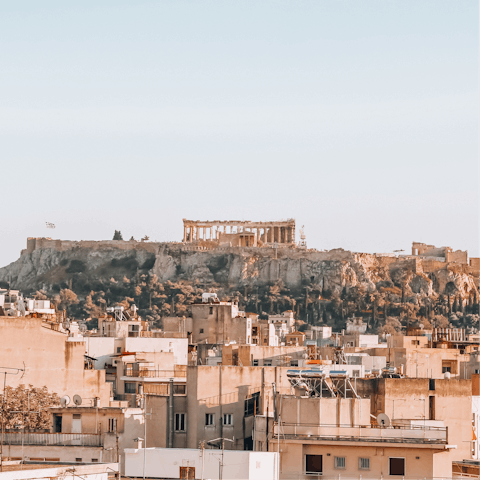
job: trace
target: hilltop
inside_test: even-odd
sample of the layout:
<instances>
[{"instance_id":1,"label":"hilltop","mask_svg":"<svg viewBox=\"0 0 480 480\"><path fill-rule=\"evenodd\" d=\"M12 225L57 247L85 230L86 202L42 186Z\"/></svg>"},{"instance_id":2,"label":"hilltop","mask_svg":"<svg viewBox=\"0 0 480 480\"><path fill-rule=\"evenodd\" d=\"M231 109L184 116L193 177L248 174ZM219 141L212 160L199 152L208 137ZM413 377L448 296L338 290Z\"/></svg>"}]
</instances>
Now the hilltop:
<instances>
[{"instance_id":1,"label":"hilltop","mask_svg":"<svg viewBox=\"0 0 480 480\"><path fill-rule=\"evenodd\" d=\"M289 309L295 310L298 317L313 323L329 322L340 325L348 315L359 315L371 318L372 326L384 324L388 317L433 320L436 314L447 318L453 314L462 317L474 313L478 307L478 272L471 265L434 258L356 253L343 250L320 251L297 248L223 247L208 248L200 242L196 244L125 241L64 241L40 238L29 239L18 260L0 269L0 286L20 289L27 294L40 291L52 299L64 290L71 290L78 298L68 306L71 314L86 317L98 316L104 306L119 302L136 303L142 314L158 321L165 315L188 313L188 305L206 290L214 290L226 299L235 299L248 311L271 313Z\"/></svg>"}]
</instances>

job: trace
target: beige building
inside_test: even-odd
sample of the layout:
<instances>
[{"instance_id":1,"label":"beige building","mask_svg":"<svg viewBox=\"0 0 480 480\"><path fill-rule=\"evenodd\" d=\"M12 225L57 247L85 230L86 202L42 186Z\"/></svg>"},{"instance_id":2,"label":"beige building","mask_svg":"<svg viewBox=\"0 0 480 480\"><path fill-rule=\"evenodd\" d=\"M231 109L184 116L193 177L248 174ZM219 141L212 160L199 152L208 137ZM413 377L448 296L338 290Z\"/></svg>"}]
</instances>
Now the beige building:
<instances>
[{"instance_id":1,"label":"beige building","mask_svg":"<svg viewBox=\"0 0 480 480\"><path fill-rule=\"evenodd\" d=\"M7 385L13 387L23 384L38 387L46 386L50 392L57 393L60 397L67 394L71 399L75 394L85 399L98 398L102 405L108 405L112 394L111 385L105 382L105 371L91 369L91 365L85 358L85 343L82 337L69 338L67 334L51 329L49 324L43 323L41 318L23 317L0 317L0 329L1 333L0 364L11 372L19 373L7 375Z\"/></svg>"},{"instance_id":2,"label":"beige building","mask_svg":"<svg viewBox=\"0 0 480 480\"><path fill-rule=\"evenodd\" d=\"M280 452L280 478L309 478L313 475L372 478L418 478L451 477L453 462L471 458L471 382L461 380L397 379L357 380L351 390L346 389L337 396L328 395L329 391L324 385L322 398L318 393L313 398L304 396L278 395L276 421L259 418L255 429L256 447Z\"/></svg>"},{"instance_id":3,"label":"beige building","mask_svg":"<svg viewBox=\"0 0 480 480\"><path fill-rule=\"evenodd\" d=\"M252 320L242 312L238 310L238 305L233 302L219 302L215 303L196 303L191 305L193 325L193 330L192 335L193 343L218 344L223 345L233 341L239 344L250 344L252 341Z\"/></svg>"},{"instance_id":4,"label":"beige building","mask_svg":"<svg viewBox=\"0 0 480 480\"><path fill-rule=\"evenodd\" d=\"M227 345L223 347L222 365L255 366L280 366L284 367L301 365L305 360L307 356L307 348L303 346L276 346L272 347L257 345Z\"/></svg>"}]
</instances>

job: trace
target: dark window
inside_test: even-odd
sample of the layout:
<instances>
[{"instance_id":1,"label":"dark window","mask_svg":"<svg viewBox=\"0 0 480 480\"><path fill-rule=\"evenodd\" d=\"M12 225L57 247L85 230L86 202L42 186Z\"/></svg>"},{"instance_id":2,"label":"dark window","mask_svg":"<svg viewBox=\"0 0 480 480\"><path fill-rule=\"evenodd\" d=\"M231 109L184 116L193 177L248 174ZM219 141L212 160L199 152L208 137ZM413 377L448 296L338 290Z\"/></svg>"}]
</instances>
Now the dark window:
<instances>
[{"instance_id":1,"label":"dark window","mask_svg":"<svg viewBox=\"0 0 480 480\"><path fill-rule=\"evenodd\" d=\"M245 438L244 439L244 450L249 451L253 451L253 438L251 437L247 437Z\"/></svg>"},{"instance_id":2,"label":"dark window","mask_svg":"<svg viewBox=\"0 0 480 480\"><path fill-rule=\"evenodd\" d=\"M306 473L322 473L323 471L322 459L322 455L306 455Z\"/></svg>"},{"instance_id":3,"label":"dark window","mask_svg":"<svg viewBox=\"0 0 480 480\"><path fill-rule=\"evenodd\" d=\"M127 382L124 385L125 393L128 394L135 394L136 392L136 385L135 383Z\"/></svg>"},{"instance_id":4,"label":"dark window","mask_svg":"<svg viewBox=\"0 0 480 480\"><path fill-rule=\"evenodd\" d=\"M209 314L212 315L213 313L213 307L209 307Z\"/></svg>"},{"instance_id":5,"label":"dark window","mask_svg":"<svg viewBox=\"0 0 480 480\"><path fill-rule=\"evenodd\" d=\"M53 419L54 434L55 433L61 433L62 431L62 415L60 415L54 414Z\"/></svg>"},{"instance_id":6,"label":"dark window","mask_svg":"<svg viewBox=\"0 0 480 480\"><path fill-rule=\"evenodd\" d=\"M116 349L117 353L121 353L121 347L117 347L117 351Z\"/></svg>"},{"instance_id":7,"label":"dark window","mask_svg":"<svg viewBox=\"0 0 480 480\"><path fill-rule=\"evenodd\" d=\"M204 328L200 329L199 333L202 333L200 334L204 333L204 329L202 329Z\"/></svg>"},{"instance_id":8,"label":"dark window","mask_svg":"<svg viewBox=\"0 0 480 480\"><path fill-rule=\"evenodd\" d=\"M186 393L186 385L173 385L173 394L176 395L185 395Z\"/></svg>"},{"instance_id":9,"label":"dark window","mask_svg":"<svg viewBox=\"0 0 480 480\"><path fill-rule=\"evenodd\" d=\"M183 480L194 480L195 478L195 467L180 467L180 479Z\"/></svg>"},{"instance_id":10,"label":"dark window","mask_svg":"<svg viewBox=\"0 0 480 480\"><path fill-rule=\"evenodd\" d=\"M98 458L92 458L91 461L93 463L97 463L98 462Z\"/></svg>"},{"instance_id":11,"label":"dark window","mask_svg":"<svg viewBox=\"0 0 480 480\"><path fill-rule=\"evenodd\" d=\"M258 359L256 359L252 361L252 366L258 366L259 362Z\"/></svg>"},{"instance_id":12,"label":"dark window","mask_svg":"<svg viewBox=\"0 0 480 480\"><path fill-rule=\"evenodd\" d=\"M175 431L179 432L183 432L186 431L186 414L184 413L179 413L175 414Z\"/></svg>"},{"instance_id":13,"label":"dark window","mask_svg":"<svg viewBox=\"0 0 480 480\"><path fill-rule=\"evenodd\" d=\"M405 459L403 458L389 458L389 474L392 475L399 475L404 476L405 474Z\"/></svg>"},{"instance_id":14,"label":"dark window","mask_svg":"<svg viewBox=\"0 0 480 480\"><path fill-rule=\"evenodd\" d=\"M82 462L82 458L77 458L76 457L75 462Z\"/></svg>"},{"instance_id":15,"label":"dark window","mask_svg":"<svg viewBox=\"0 0 480 480\"><path fill-rule=\"evenodd\" d=\"M208 426L213 426L214 424L214 415L210 413L206 413L205 416L205 425Z\"/></svg>"},{"instance_id":16,"label":"dark window","mask_svg":"<svg viewBox=\"0 0 480 480\"><path fill-rule=\"evenodd\" d=\"M429 420L435 420L435 397L433 396L429 396Z\"/></svg>"},{"instance_id":17,"label":"dark window","mask_svg":"<svg viewBox=\"0 0 480 480\"><path fill-rule=\"evenodd\" d=\"M451 366L443 366L442 369L442 373L451 373Z\"/></svg>"},{"instance_id":18,"label":"dark window","mask_svg":"<svg viewBox=\"0 0 480 480\"><path fill-rule=\"evenodd\" d=\"M434 392L435 388L435 379L429 379L429 390L433 390Z\"/></svg>"},{"instance_id":19,"label":"dark window","mask_svg":"<svg viewBox=\"0 0 480 480\"><path fill-rule=\"evenodd\" d=\"M244 411L245 416L250 416L256 414L260 414L260 393L256 392L251 395L251 397L246 399L245 402L245 413Z\"/></svg>"}]
</instances>

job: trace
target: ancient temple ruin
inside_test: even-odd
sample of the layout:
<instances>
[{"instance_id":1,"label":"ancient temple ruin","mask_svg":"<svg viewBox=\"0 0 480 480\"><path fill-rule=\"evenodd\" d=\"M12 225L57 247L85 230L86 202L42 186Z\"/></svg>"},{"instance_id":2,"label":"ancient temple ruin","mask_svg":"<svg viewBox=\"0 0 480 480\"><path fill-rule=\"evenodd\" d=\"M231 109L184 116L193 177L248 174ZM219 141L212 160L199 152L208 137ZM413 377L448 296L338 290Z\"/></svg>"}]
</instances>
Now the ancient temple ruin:
<instances>
[{"instance_id":1,"label":"ancient temple ruin","mask_svg":"<svg viewBox=\"0 0 480 480\"><path fill-rule=\"evenodd\" d=\"M291 219L269 222L236 221L232 220L224 221L203 221L183 219L184 229L183 242L190 243L201 241L211 241L220 245L225 244L242 247L273 246L288 246L295 245L295 220Z\"/></svg>"}]
</instances>

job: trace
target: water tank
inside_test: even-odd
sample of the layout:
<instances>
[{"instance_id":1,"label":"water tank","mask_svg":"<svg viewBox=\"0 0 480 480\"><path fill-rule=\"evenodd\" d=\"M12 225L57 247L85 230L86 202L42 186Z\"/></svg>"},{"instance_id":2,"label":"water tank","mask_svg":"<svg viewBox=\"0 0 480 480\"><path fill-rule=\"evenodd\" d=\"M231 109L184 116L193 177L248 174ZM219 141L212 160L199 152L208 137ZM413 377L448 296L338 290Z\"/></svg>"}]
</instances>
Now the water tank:
<instances>
[{"instance_id":1,"label":"water tank","mask_svg":"<svg viewBox=\"0 0 480 480\"><path fill-rule=\"evenodd\" d=\"M449 380L451 377L451 373L449 372L445 372L444 375L444 379Z\"/></svg>"}]
</instances>

